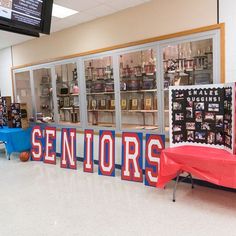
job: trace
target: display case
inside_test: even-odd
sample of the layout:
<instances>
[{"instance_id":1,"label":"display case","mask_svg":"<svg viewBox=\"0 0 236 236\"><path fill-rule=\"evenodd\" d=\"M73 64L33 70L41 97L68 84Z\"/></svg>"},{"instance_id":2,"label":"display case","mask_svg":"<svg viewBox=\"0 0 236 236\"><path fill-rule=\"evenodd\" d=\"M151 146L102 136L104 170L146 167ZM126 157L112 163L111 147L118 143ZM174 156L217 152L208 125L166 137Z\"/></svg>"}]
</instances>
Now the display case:
<instances>
[{"instance_id":1,"label":"display case","mask_svg":"<svg viewBox=\"0 0 236 236\"><path fill-rule=\"evenodd\" d=\"M173 43L163 48L163 53L162 57L163 61L163 67L164 89L164 124L165 132L168 133L169 129L169 86L189 85L212 84L213 82L213 39L209 37L209 39L189 41L177 44Z\"/></svg>"},{"instance_id":2,"label":"display case","mask_svg":"<svg viewBox=\"0 0 236 236\"><path fill-rule=\"evenodd\" d=\"M77 67L76 63L67 63L69 64L65 64L57 65L55 66L56 80L56 92L58 108L59 119L59 123L62 124L80 124L80 107L79 98L80 94L79 87L79 80L77 71Z\"/></svg>"},{"instance_id":3,"label":"display case","mask_svg":"<svg viewBox=\"0 0 236 236\"><path fill-rule=\"evenodd\" d=\"M27 107L27 116L29 120L34 121L33 108L33 102L31 89L30 72L31 71L25 71L21 72L15 73L14 77L15 79L14 83L15 85L15 102L20 103L25 103Z\"/></svg>"},{"instance_id":4,"label":"display case","mask_svg":"<svg viewBox=\"0 0 236 236\"><path fill-rule=\"evenodd\" d=\"M54 110L53 99L52 78L51 69L49 68L40 68L42 69L37 69L33 70L33 81L34 91L35 105L36 111L35 118L36 122L50 123L54 122Z\"/></svg>"},{"instance_id":5,"label":"display case","mask_svg":"<svg viewBox=\"0 0 236 236\"><path fill-rule=\"evenodd\" d=\"M157 98L158 96L157 91L156 68L156 58L157 52L153 47L148 49L140 50L133 52L121 54L119 57L119 65L120 87L120 95L121 117L121 129L144 130L158 130L158 113Z\"/></svg>"},{"instance_id":6,"label":"display case","mask_svg":"<svg viewBox=\"0 0 236 236\"><path fill-rule=\"evenodd\" d=\"M179 37L172 38L164 37L165 39L158 41L151 41L142 45L138 45L106 51L59 61L14 70L15 102L27 103L29 117L34 117L35 122L52 123L57 127L75 127L82 131L88 128L96 130L105 129L112 129L118 132L127 131L136 131L146 133L164 133L168 138L169 120L169 86L221 83L221 57L220 30L211 30L188 35L181 33Z\"/></svg>"},{"instance_id":7,"label":"display case","mask_svg":"<svg viewBox=\"0 0 236 236\"><path fill-rule=\"evenodd\" d=\"M84 61L85 75L86 88L87 100L87 109L88 125L93 126L111 127L115 127L116 123L115 115L115 108L116 110L115 102L114 79L113 70L112 57L110 56L100 58L96 58Z\"/></svg>"}]
</instances>

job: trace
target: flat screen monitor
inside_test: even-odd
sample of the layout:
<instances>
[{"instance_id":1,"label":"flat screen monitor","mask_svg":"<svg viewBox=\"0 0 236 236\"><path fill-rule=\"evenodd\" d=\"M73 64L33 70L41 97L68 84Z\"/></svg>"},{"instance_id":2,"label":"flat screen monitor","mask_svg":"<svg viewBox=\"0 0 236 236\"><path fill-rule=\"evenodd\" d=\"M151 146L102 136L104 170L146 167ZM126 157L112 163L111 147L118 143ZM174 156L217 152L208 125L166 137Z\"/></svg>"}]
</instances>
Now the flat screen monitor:
<instances>
[{"instance_id":1,"label":"flat screen monitor","mask_svg":"<svg viewBox=\"0 0 236 236\"><path fill-rule=\"evenodd\" d=\"M39 33L50 34L51 22L52 12L53 0L0 0L0 29L9 31L19 33L35 36L39 36Z\"/></svg>"}]
</instances>

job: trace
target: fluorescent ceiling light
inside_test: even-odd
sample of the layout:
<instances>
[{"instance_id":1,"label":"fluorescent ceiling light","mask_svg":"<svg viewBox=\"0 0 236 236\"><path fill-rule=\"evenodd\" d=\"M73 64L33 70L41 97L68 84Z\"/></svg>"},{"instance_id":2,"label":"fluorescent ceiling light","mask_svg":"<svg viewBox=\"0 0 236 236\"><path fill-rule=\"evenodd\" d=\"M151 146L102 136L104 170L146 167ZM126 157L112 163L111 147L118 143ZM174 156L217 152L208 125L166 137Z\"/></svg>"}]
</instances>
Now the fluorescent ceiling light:
<instances>
[{"instance_id":1,"label":"fluorescent ceiling light","mask_svg":"<svg viewBox=\"0 0 236 236\"><path fill-rule=\"evenodd\" d=\"M59 18L65 18L78 13L78 11L71 9L55 4L53 4L53 7L52 16Z\"/></svg>"}]
</instances>

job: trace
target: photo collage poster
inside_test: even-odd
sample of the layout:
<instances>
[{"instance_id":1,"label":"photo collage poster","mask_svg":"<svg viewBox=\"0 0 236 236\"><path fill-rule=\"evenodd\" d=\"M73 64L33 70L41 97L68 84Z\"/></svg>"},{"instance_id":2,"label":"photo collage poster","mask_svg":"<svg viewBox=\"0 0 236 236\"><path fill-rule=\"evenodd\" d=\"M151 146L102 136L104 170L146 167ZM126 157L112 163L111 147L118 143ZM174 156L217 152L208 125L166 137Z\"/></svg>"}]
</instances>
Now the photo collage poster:
<instances>
[{"instance_id":1,"label":"photo collage poster","mask_svg":"<svg viewBox=\"0 0 236 236\"><path fill-rule=\"evenodd\" d=\"M233 129L234 125L234 115L235 111L234 107L235 95L235 84L228 84L222 85L214 84L216 85L190 86L174 86L170 88L170 146L193 145L216 147L225 149L231 152L233 152L235 140L234 139Z\"/></svg>"}]
</instances>

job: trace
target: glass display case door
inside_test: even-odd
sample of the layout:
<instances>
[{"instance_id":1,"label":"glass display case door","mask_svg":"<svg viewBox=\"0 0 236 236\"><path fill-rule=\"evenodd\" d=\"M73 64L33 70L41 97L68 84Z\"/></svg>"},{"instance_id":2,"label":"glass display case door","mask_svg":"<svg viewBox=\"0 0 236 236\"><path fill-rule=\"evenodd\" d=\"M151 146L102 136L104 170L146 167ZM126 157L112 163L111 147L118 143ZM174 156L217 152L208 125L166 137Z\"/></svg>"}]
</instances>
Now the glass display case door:
<instances>
[{"instance_id":1,"label":"glass display case door","mask_svg":"<svg viewBox=\"0 0 236 236\"><path fill-rule=\"evenodd\" d=\"M55 72L53 68L49 67L41 67L43 68L33 70L33 79L34 95L36 111L35 118L36 122L43 123L51 123L57 121L57 112L54 111L55 105L54 92L55 94L55 87L53 81L54 76L55 78Z\"/></svg>"},{"instance_id":2,"label":"glass display case door","mask_svg":"<svg viewBox=\"0 0 236 236\"><path fill-rule=\"evenodd\" d=\"M79 78L77 70L77 63L75 62L67 62L69 63L55 65L54 70L55 68L56 82L56 96L57 104L58 118L59 124L73 124L80 125L80 89Z\"/></svg>"},{"instance_id":3,"label":"glass display case door","mask_svg":"<svg viewBox=\"0 0 236 236\"><path fill-rule=\"evenodd\" d=\"M160 110L158 104L160 101L160 88L159 84L160 82L157 78L157 50L156 45L152 47L138 48L136 50L124 51L124 53L119 54L118 63L119 88L120 96L120 121L122 130L130 130L151 131L160 132L161 127L159 117Z\"/></svg>"},{"instance_id":4,"label":"glass display case door","mask_svg":"<svg viewBox=\"0 0 236 236\"><path fill-rule=\"evenodd\" d=\"M83 60L83 64L85 83L85 87L87 106L87 119L86 123L90 126L97 126L107 128L116 128L116 106L115 85L113 67L113 57L105 55L106 56L94 57L90 57L87 59Z\"/></svg>"},{"instance_id":5,"label":"glass display case door","mask_svg":"<svg viewBox=\"0 0 236 236\"><path fill-rule=\"evenodd\" d=\"M219 48L219 44L217 34L213 32L211 36L202 34L197 37L190 36L177 40L167 40L160 45L160 51L159 58L161 62L160 69L160 75L162 83L161 87L162 89L162 109L163 113L162 118L163 125L162 129L164 134L169 138L169 86L201 85L205 84L220 83Z\"/></svg>"},{"instance_id":6,"label":"glass display case door","mask_svg":"<svg viewBox=\"0 0 236 236\"><path fill-rule=\"evenodd\" d=\"M31 89L31 73L28 69L27 71L15 72L14 77L15 98L15 102L20 103L26 103L27 109L27 116L30 121L34 121L34 115L33 103L34 105Z\"/></svg>"}]
</instances>

